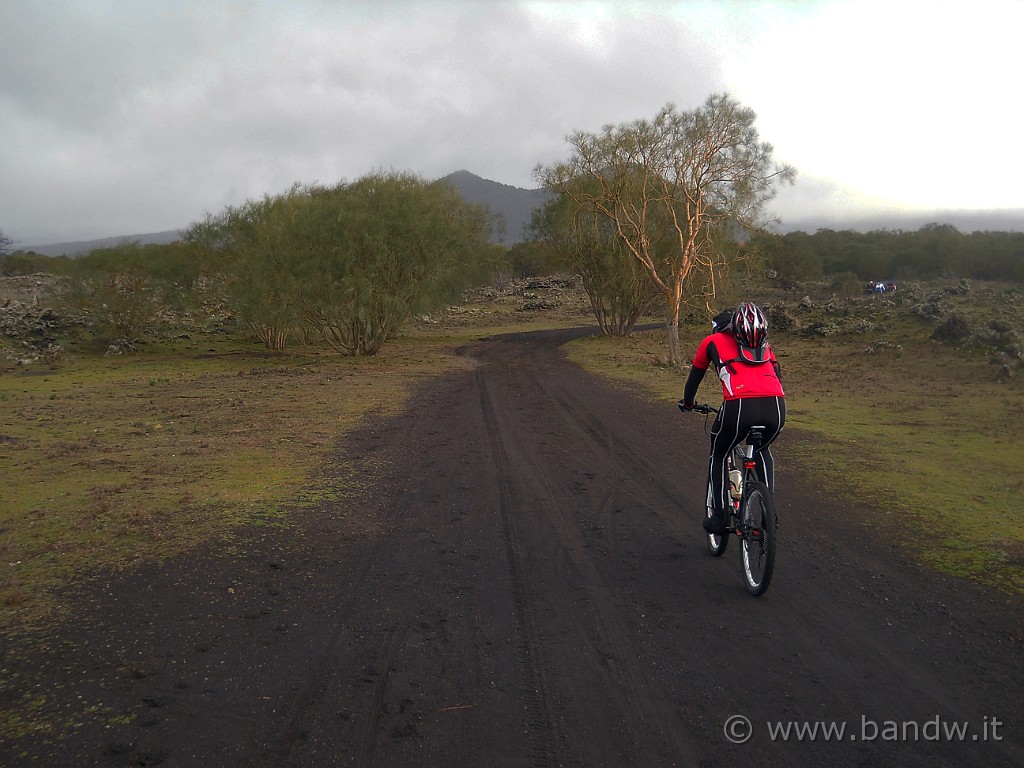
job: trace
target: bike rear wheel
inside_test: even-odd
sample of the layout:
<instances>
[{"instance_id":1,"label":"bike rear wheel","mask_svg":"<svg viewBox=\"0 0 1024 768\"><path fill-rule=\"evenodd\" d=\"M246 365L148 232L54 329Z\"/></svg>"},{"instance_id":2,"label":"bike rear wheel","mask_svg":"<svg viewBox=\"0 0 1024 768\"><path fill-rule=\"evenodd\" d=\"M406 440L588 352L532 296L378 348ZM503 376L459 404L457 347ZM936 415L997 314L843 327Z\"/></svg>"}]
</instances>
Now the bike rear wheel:
<instances>
[{"instance_id":1,"label":"bike rear wheel","mask_svg":"<svg viewBox=\"0 0 1024 768\"><path fill-rule=\"evenodd\" d=\"M776 552L777 516L771 492L762 482L748 482L744 490L744 499L741 517L742 525L742 538L741 542L743 574L747 592L758 597L767 590L773 574Z\"/></svg>"}]
</instances>

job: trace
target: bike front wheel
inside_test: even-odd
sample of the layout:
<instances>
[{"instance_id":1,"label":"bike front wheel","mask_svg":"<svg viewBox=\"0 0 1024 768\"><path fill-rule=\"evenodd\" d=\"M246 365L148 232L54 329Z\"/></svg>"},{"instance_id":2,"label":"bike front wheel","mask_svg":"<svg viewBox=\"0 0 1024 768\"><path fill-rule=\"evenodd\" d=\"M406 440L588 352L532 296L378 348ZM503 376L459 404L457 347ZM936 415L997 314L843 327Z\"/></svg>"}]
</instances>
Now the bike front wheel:
<instances>
[{"instance_id":1,"label":"bike front wheel","mask_svg":"<svg viewBox=\"0 0 1024 768\"><path fill-rule=\"evenodd\" d=\"M718 557L722 555L726 549L728 541L728 534L714 534L705 532L707 548L712 556Z\"/></svg>"},{"instance_id":2,"label":"bike front wheel","mask_svg":"<svg viewBox=\"0 0 1024 768\"><path fill-rule=\"evenodd\" d=\"M725 552L728 542L729 534L714 534L705 532L707 546L710 554L716 557L720 556ZM710 508L706 508L706 515L710 518L712 514Z\"/></svg>"},{"instance_id":3,"label":"bike front wheel","mask_svg":"<svg viewBox=\"0 0 1024 768\"><path fill-rule=\"evenodd\" d=\"M765 592L770 584L774 569L776 552L777 516L771 491L761 482L748 482L744 490L743 510L741 516L742 525L741 542L743 573L745 583L748 593L758 596Z\"/></svg>"}]
</instances>

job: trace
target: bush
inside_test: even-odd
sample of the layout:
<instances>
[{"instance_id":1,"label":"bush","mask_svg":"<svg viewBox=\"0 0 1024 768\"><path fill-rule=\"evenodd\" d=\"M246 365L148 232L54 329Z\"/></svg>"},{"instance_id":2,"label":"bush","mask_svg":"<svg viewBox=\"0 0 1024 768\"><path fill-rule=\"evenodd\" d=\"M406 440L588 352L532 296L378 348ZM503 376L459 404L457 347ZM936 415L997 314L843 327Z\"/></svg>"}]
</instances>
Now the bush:
<instances>
[{"instance_id":1,"label":"bush","mask_svg":"<svg viewBox=\"0 0 1024 768\"><path fill-rule=\"evenodd\" d=\"M963 316L954 313L947 318L943 323L939 325L931 335L930 339L946 343L958 343L967 339L970 334L970 330L967 321Z\"/></svg>"},{"instance_id":2,"label":"bush","mask_svg":"<svg viewBox=\"0 0 1024 768\"><path fill-rule=\"evenodd\" d=\"M100 327L101 333L108 339L124 339L129 347L149 329L157 313L158 303L158 293L150 278L138 269L126 269L115 273L100 276L91 280L83 280L79 285L77 297L82 304L90 310Z\"/></svg>"},{"instance_id":3,"label":"bush","mask_svg":"<svg viewBox=\"0 0 1024 768\"><path fill-rule=\"evenodd\" d=\"M291 334L307 334L311 327L329 346L345 354L375 354L407 319L456 300L466 287L486 281L492 266L492 250L488 242L492 218L482 207L469 205L447 184L429 183L410 174L371 174L352 183L326 187L294 187L286 194L248 202L194 226L185 236L198 252L222 265L234 303L242 320L272 349L282 349Z\"/></svg>"}]
</instances>

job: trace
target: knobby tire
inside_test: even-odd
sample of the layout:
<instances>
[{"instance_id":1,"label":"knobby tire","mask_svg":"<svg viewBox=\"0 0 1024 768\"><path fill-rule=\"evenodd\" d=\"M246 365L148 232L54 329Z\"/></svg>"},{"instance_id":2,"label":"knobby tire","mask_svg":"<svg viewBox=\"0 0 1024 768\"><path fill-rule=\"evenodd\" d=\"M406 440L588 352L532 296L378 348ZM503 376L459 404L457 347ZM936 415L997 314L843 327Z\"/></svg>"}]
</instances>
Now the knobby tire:
<instances>
[{"instance_id":1,"label":"knobby tire","mask_svg":"<svg viewBox=\"0 0 1024 768\"><path fill-rule=\"evenodd\" d=\"M772 493L762 482L748 482L744 490L744 499L741 517L745 526L748 521L759 531L759 535L744 537L741 542L741 558L745 586L750 594L756 596L762 595L769 587L774 570L777 542L777 516Z\"/></svg>"}]
</instances>

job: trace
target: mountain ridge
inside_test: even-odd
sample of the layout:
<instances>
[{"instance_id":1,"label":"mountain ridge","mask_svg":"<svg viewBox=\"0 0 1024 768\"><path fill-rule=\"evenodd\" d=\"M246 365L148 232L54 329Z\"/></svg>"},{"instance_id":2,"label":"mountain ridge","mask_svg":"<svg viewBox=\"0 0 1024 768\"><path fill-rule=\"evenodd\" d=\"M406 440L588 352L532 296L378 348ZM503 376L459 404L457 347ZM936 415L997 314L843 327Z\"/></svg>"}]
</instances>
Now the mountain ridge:
<instances>
[{"instance_id":1,"label":"mountain ridge","mask_svg":"<svg viewBox=\"0 0 1024 768\"><path fill-rule=\"evenodd\" d=\"M526 240L525 229L529 224L534 210L549 200L552 194L544 189L528 190L485 179L465 170L458 170L437 180L449 183L468 203L486 206L498 219L491 238L492 242L510 246ZM64 255L72 257L83 255L94 249L115 247L124 243L135 241L142 245L169 243L180 239L184 229L110 237L92 240L62 242L30 246L19 250L30 251L50 257Z\"/></svg>"},{"instance_id":2,"label":"mountain ridge","mask_svg":"<svg viewBox=\"0 0 1024 768\"><path fill-rule=\"evenodd\" d=\"M778 229L785 233L796 231L814 232L820 229L848 230L864 232L883 230L914 231L930 223L950 224L965 233L977 231L1024 231L1024 208L981 211L967 211L897 212L872 214L831 221L821 217L812 217L784 220ZM463 168L436 180L448 183L469 203L487 207L498 218L490 241L511 247L527 239L526 232L534 211L551 199L552 193L544 188L524 189L483 178ZM143 245L168 243L180 239L182 230L167 230L161 232L116 236L95 240L54 243L23 248L47 256L79 256L94 249L114 247L122 243L135 241Z\"/></svg>"},{"instance_id":3,"label":"mountain ridge","mask_svg":"<svg viewBox=\"0 0 1024 768\"><path fill-rule=\"evenodd\" d=\"M72 257L83 255L92 250L103 248L112 248L128 242L137 242L142 245L157 244L166 244L181 239L181 230L166 230L159 232L134 234L130 235L114 236L92 240L63 242L31 246L17 250L22 250L52 257L62 255Z\"/></svg>"},{"instance_id":4,"label":"mountain ridge","mask_svg":"<svg viewBox=\"0 0 1024 768\"><path fill-rule=\"evenodd\" d=\"M530 224L533 212L551 199L553 195L549 190L541 189L528 190L485 179L465 170L459 170L439 179L455 188L467 202L487 207L499 218L491 241L511 246L526 240L526 227Z\"/></svg>"}]
</instances>

